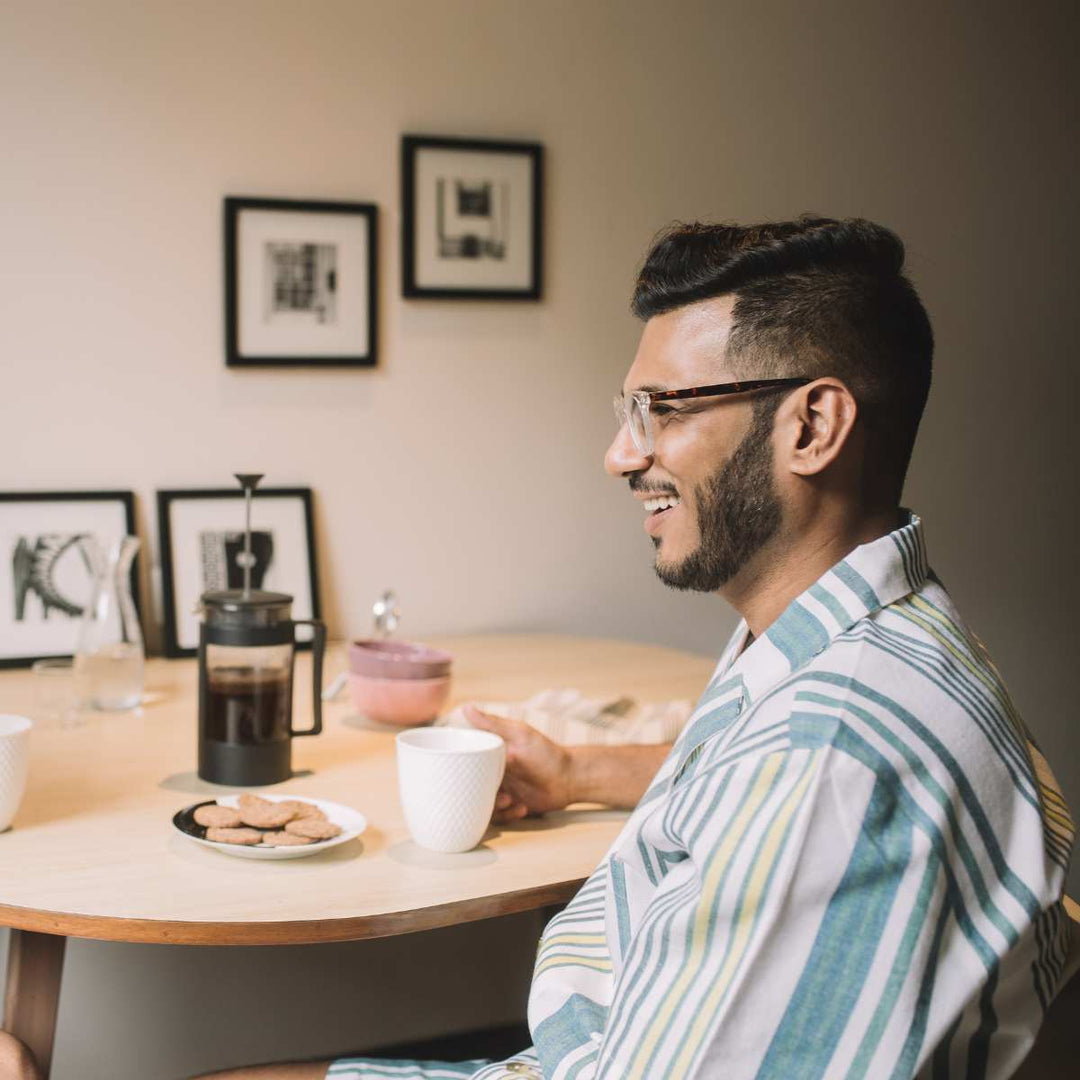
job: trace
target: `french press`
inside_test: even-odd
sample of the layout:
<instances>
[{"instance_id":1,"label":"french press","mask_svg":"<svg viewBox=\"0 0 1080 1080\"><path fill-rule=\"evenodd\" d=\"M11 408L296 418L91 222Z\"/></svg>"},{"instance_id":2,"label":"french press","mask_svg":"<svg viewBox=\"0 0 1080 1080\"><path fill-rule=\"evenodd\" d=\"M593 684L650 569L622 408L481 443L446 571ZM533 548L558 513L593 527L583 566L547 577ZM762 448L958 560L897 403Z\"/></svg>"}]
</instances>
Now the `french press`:
<instances>
[{"instance_id":1,"label":"french press","mask_svg":"<svg viewBox=\"0 0 1080 1080\"><path fill-rule=\"evenodd\" d=\"M291 619L292 595L251 588L251 505L253 493L263 474L235 474L244 491L246 515L243 552L236 557L243 570L243 588L203 592L199 644L199 719L198 774L204 780L231 786L268 785L291 777L291 738L321 733L321 690L326 631L322 621ZM296 626L313 626L313 726L305 731L292 728L293 673Z\"/></svg>"}]
</instances>

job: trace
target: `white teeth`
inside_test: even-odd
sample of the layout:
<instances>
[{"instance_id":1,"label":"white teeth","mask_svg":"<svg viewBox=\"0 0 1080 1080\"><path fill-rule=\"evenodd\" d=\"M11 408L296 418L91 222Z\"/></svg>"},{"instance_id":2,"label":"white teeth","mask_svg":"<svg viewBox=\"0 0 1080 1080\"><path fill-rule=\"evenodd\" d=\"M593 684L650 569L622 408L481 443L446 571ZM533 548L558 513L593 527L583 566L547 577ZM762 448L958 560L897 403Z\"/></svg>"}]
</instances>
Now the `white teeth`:
<instances>
[{"instance_id":1,"label":"white teeth","mask_svg":"<svg viewBox=\"0 0 1080 1080\"><path fill-rule=\"evenodd\" d=\"M664 496L658 498L645 500L643 504L646 510L650 513L680 505L680 500L678 496Z\"/></svg>"}]
</instances>

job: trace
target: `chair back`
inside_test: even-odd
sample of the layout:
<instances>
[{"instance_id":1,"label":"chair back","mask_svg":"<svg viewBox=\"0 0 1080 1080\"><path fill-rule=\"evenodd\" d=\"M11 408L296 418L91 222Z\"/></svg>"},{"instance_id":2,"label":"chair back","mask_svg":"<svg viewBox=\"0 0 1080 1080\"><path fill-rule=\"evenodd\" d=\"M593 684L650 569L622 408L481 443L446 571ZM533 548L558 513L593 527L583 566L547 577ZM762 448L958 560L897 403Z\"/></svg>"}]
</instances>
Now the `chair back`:
<instances>
[{"instance_id":1,"label":"chair back","mask_svg":"<svg viewBox=\"0 0 1080 1080\"><path fill-rule=\"evenodd\" d=\"M1075 1080L1080 1073L1080 905L1067 896L1063 903L1071 922L1070 952L1062 978L1062 986L1043 1022L1031 1052L1014 1075L1014 1080Z\"/></svg>"}]
</instances>

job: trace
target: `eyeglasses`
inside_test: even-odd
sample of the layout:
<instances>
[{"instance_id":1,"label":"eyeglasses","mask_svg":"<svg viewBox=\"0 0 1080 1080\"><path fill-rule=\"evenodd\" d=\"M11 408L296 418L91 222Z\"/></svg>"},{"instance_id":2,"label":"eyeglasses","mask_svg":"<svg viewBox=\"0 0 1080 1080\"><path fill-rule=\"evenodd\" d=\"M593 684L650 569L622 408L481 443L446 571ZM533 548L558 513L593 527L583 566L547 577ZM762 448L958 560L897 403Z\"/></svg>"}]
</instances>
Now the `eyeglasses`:
<instances>
[{"instance_id":1,"label":"eyeglasses","mask_svg":"<svg viewBox=\"0 0 1080 1080\"><path fill-rule=\"evenodd\" d=\"M784 378L780 379L761 379L693 387L684 389L652 391L638 390L616 395L613 402L616 420L620 431L623 425L628 425L635 446L642 455L651 456L654 447L651 412L651 406L655 403L679 399L720 396L784 387L790 388L805 385L813 380L807 378Z\"/></svg>"}]
</instances>

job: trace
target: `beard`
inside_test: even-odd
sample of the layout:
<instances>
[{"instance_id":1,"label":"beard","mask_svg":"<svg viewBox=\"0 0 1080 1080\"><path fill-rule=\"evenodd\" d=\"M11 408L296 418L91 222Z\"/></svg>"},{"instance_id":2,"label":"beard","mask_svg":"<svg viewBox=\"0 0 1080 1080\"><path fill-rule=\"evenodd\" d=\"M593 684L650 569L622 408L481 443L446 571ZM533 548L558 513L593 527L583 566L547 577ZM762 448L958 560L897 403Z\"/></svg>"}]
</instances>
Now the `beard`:
<instances>
[{"instance_id":1,"label":"beard","mask_svg":"<svg viewBox=\"0 0 1080 1080\"><path fill-rule=\"evenodd\" d=\"M771 439L775 409L755 410L751 428L726 462L693 491L701 539L697 549L677 563L664 563L659 553L654 566L656 574L664 584L679 590L714 592L731 580L776 533L781 522L781 508L772 473L773 457ZM654 544L659 550L662 538L654 538Z\"/></svg>"}]
</instances>

